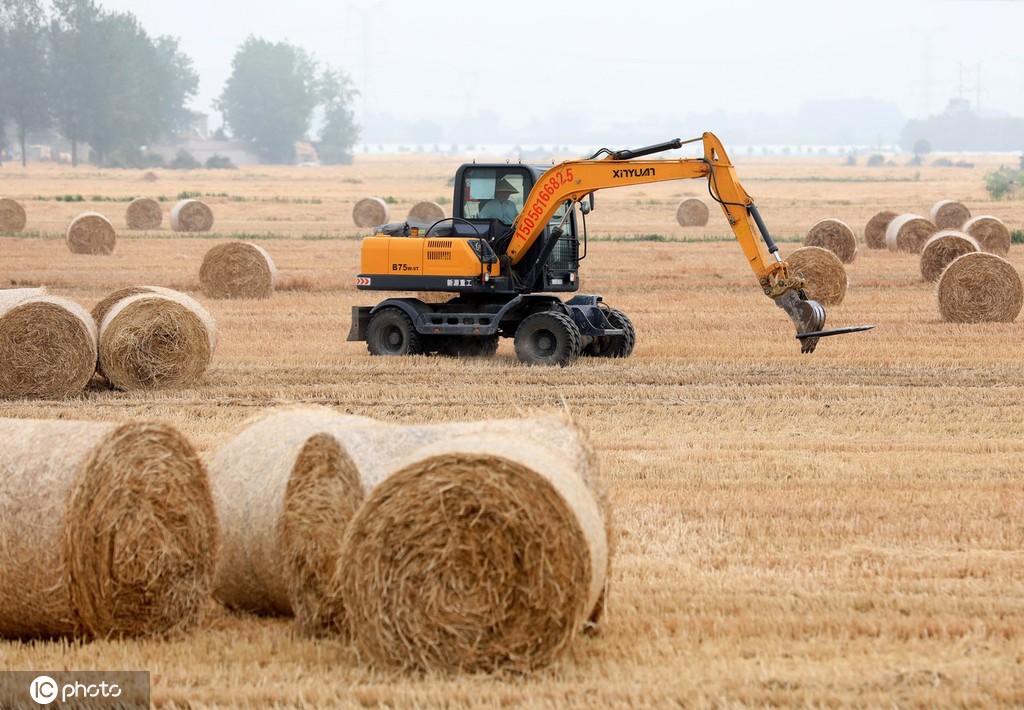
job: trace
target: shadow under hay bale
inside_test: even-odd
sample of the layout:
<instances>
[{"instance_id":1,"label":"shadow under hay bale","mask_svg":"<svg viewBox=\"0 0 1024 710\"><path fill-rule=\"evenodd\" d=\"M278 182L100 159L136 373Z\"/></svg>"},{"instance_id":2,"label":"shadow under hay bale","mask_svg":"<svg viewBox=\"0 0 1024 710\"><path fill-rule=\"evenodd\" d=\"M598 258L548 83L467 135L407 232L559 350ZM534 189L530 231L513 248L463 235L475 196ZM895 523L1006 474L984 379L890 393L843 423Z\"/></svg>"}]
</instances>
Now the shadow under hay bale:
<instances>
[{"instance_id":1,"label":"shadow under hay bale","mask_svg":"<svg viewBox=\"0 0 1024 710\"><path fill-rule=\"evenodd\" d=\"M922 251L920 262L920 267L923 278L928 281L937 281L945 268L957 258L965 254L980 251L980 247L975 239L958 230L942 230L931 237L926 243Z\"/></svg>"},{"instance_id":2,"label":"shadow under hay bale","mask_svg":"<svg viewBox=\"0 0 1024 710\"><path fill-rule=\"evenodd\" d=\"M445 211L438 203L431 201L421 201L412 207L408 214L407 220L424 222L431 225L440 220L445 219Z\"/></svg>"},{"instance_id":3,"label":"shadow under hay bale","mask_svg":"<svg viewBox=\"0 0 1024 710\"><path fill-rule=\"evenodd\" d=\"M897 216L891 221L886 230L886 243L889 250L913 253L920 253L928 239L939 230L931 221L917 215L908 213Z\"/></svg>"},{"instance_id":4,"label":"shadow under hay bale","mask_svg":"<svg viewBox=\"0 0 1024 710\"><path fill-rule=\"evenodd\" d=\"M982 250L994 254L1005 256L1009 253L1011 244L1011 235L1009 230L999 218L989 215L982 215L969 219L963 226L962 231L968 234L978 242Z\"/></svg>"},{"instance_id":5,"label":"shadow under hay bale","mask_svg":"<svg viewBox=\"0 0 1024 710\"><path fill-rule=\"evenodd\" d=\"M964 224L971 219L970 210L962 203L947 199L936 202L929 211L930 220L941 230L962 230Z\"/></svg>"},{"instance_id":6,"label":"shadow under hay bale","mask_svg":"<svg viewBox=\"0 0 1024 710\"><path fill-rule=\"evenodd\" d=\"M887 249L886 234L887 229L892 220L899 215L895 212L886 210L877 213L869 220L864 229L865 243L869 249Z\"/></svg>"},{"instance_id":7,"label":"shadow under hay bale","mask_svg":"<svg viewBox=\"0 0 1024 710\"><path fill-rule=\"evenodd\" d=\"M170 212L170 223L173 230L177 232L207 232L212 228L214 220L213 213L209 206L197 199L185 199L178 202L173 206Z\"/></svg>"},{"instance_id":8,"label":"shadow under hay bale","mask_svg":"<svg viewBox=\"0 0 1024 710\"><path fill-rule=\"evenodd\" d=\"M99 369L115 388L127 390L184 387L196 383L208 367L216 347L216 325L211 315L195 300L185 294L161 287L145 286L146 292L131 295L115 303L104 317L99 330Z\"/></svg>"},{"instance_id":9,"label":"shadow under hay bale","mask_svg":"<svg viewBox=\"0 0 1024 710\"><path fill-rule=\"evenodd\" d=\"M600 602L605 587L609 556L607 523L598 498L583 476L578 463L535 438L515 439L482 431L472 436L450 435L414 452L371 492L347 529L338 566L341 597L357 650L368 662L382 667L448 672L526 671L544 667L562 656Z\"/></svg>"},{"instance_id":10,"label":"shadow under hay bale","mask_svg":"<svg viewBox=\"0 0 1024 710\"><path fill-rule=\"evenodd\" d=\"M157 200L146 197L140 197L131 201L126 210L126 224L128 229L137 230L150 230L159 228L162 223L163 214L160 204Z\"/></svg>"},{"instance_id":11,"label":"shadow under hay bale","mask_svg":"<svg viewBox=\"0 0 1024 710\"><path fill-rule=\"evenodd\" d=\"M820 220L812 225L804 239L804 245L825 248L832 252L844 263L849 263L854 260L857 250L857 239L852 229L844 221L834 218L828 218Z\"/></svg>"},{"instance_id":12,"label":"shadow under hay bale","mask_svg":"<svg viewBox=\"0 0 1024 710\"><path fill-rule=\"evenodd\" d=\"M170 426L143 421L126 424L0 419L0 425L0 541L3 552L0 569L0 635L16 638L71 637L133 637L158 635L195 626L208 604L218 533L211 492L203 466L189 442Z\"/></svg>"},{"instance_id":13,"label":"shadow under hay bale","mask_svg":"<svg viewBox=\"0 0 1024 710\"><path fill-rule=\"evenodd\" d=\"M107 255L113 252L116 242L116 232L111 222L104 215L94 212L87 212L79 215L70 222L66 231L66 242L72 253L91 255Z\"/></svg>"},{"instance_id":14,"label":"shadow under hay bale","mask_svg":"<svg viewBox=\"0 0 1024 710\"><path fill-rule=\"evenodd\" d=\"M17 298L0 291L0 398L25 398L62 399L82 392L96 370L97 346L97 329L90 315L77 303L60 297L44 295L31 295L26 298ZM17 289L24 294L37 289Z\"/></svg>"},{"instance_id":15,"label":"shadow under hay bale","mask_svg":"<svg viewBox=\"0 0 1024 710\"><path fill-rule=\"evenodd\" d=\"M699 199L695 198L686 198L677 205L676 218L679 225L684 227L697 226L704 226L708 223L709 215L709 211L707 205Z\"/></svg>"},{"instance_id":16,"label":"shadow under hay bale","mask_svg":"<svg viewBox=\"0 0 1024 710\"><path fill-rule=\"evenodd\" d=\"M14 200L9 198L0 198L0 232L8 232L17 233L23 231L26 224L26 214L24 209L21 204Z\"/></svg>"},{"instance_id":17,"label":"shadow under hay bale","mask_svg":"<svg viewBox=\"0 0 1024 710\"><path fill-rule=\"evenodd\" d=\"M353 220L356 226L364 228L373 228L384 224L388 222L389 212L389 206L383 199L376 197L368 197L359 200L355 205L353 209Z\"/></svg>"},{"instance_id":18,"label":"shadow under hay bale","mask_svg":"<svg viewBox=\"0 0 1024 710\"><path fill-rule=\"evenodd\" d=\"M977 252L963 255L951 262L941 274L937 290L939 310L944 321L962 323L997 322L1012 322L1017 318L1024 303L1024 287L1019 274L1013 265L1000 256L985 252Z\"/></svg>"},{"instance_id":19,"label":"shadow under hay bale","mask_svg":"<svg viewBox=\"0 0 1024 710\"><path fill-rule=\"evenodd\" d=\"M842 303L848 287L848 279L846 270L839 258L831 251L821 247L810 246L797 249L787 256L786 260L792 274L802 274L805 280L804 290L809 298L817 301L823 305L837 305Z\"/></svg>"},{"instance_id":20,"label":"shadow under hay bale","mask_svg":"<svg viewBox=\"0 0 1024 710\"><path fill-rule=\"evenodd\" d=\"M277 279L277 268L272 258L262 247L250 242L235 241L215 246L207 252L200 267L199 275L200 285L203 293L211 298L224 299L258 299L269 298L275 291Z\"/></svg>"}]
</instances>

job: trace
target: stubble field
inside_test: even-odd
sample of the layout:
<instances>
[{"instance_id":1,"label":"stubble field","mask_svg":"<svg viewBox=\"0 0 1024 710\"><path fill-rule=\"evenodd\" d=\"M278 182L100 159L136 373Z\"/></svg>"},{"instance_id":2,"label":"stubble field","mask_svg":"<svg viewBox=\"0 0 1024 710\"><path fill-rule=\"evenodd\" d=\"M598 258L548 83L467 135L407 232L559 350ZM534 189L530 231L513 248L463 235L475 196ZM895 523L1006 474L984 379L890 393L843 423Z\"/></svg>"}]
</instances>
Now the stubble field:
<instances>
[{"instance_id":1,"label":"stubble field","mask_svg":"<svg viewBox=\"0 0 1024 710\"><path fill-rule=\"evenodd\" d=\"M346 168L247 168L235 171L158 172L150 182L138 171L2 166L0 195L22 201L30 220L24 236L0 236L0 287L41 284L90 308L111 290L130 284L155 284L188 291L217 319L220 341L212 366L197 387L125 394L96 387L69 401L0 401L0 417L168 421L207 453L256 410L274 404L310 402L391 422L412 423L506 417L540 411L567 411L587 427L597 452L613 509L617 543L605 624L553 667L527 676L398 676L366 668L341 641L303 638L284 620L235 615L212 606L203 628L170 640L0 643L0 670L150 670L157 707L270 706L528 706L533 707L796 706L1003 707L1024 705L1024 322L966 326L941 323L933 287L920 278L917 256L862 250L847 268L851 285L842 305L827 308L829 326L875 323L873 331L823 340L812 355L801 355L788 318L762 295L718 208L705 228L680 228L673 217L680 198L707 195L701 181L599 192L581 277L583 292L599 293L633 318L639 337L632 359L580 362L563 370L520 366L508 341L491 360L371 359L362 343L345 343L351 305L369 305L385 296L355 290L360 235L350 216L355 200L372 195L393 197L392 219L402 219L414 202L448 197L457 158L363 158ZM1021 230L1024 212L1020 202L991 202L984 190L983 173L1018 158L974 157L975 168L847 167L840 158L772 158L732 155L740 176L786 255L816 219L837 216L861 235L866 220L882 209L923 214L939 199L955 199ZM238 236L261 243L279 266L279 291L267 301L214 301L199 292L198 266L209 247ZM88 208L102 211L119 227L117 247L109 257L72 256L62 241L68 220ZM181 192L198 193L215 211L213 234L198 238L171 233L165 212ZM124 203L89 199L165 196L164 228L146 233L124 231ZM1008 259L1024 274L1024 249L1014 244ZM68 203L53 198L81 194L86 202Z\"/></svg>"}]
</instances>

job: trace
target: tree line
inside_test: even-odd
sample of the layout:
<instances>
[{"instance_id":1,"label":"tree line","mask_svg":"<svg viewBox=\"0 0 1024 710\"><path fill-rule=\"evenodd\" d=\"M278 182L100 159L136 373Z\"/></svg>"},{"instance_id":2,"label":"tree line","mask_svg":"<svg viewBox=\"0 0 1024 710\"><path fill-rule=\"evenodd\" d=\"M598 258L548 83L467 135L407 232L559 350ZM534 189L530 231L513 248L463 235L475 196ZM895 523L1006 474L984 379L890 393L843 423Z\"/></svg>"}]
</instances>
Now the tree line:
<instances>
[{"instance_id":1,"label":"tree line","mask_svg":"<svg viewBox=\"0 0 1024 710\"><path fill-rule=\"evenodd\" d=\"M146 152L146 147L183 129L197 116L185 105L196 95L199 79L190 58L180 50L176 37L151 37L131 13L108 12L92 0L52 0L49 9L39 0L0 0L0 149L6 137L4 127L11 123L25 164L28 135L54 129L70 143L72 164L80 163L80 146L90 146L89 161L102 165L147 166L159 158ZM322 66L305 50L285 42L275 43L249 36L235 52L231 74L215 104L232 136L245 140L250 150L266 163L289 163L295 160L294 144L307 136L315 111L322 111L323 123L316 146L322 163L350 163L358 131L351 106L356 93L348 76L339 70Z\"/></svg>"}]
</instances>

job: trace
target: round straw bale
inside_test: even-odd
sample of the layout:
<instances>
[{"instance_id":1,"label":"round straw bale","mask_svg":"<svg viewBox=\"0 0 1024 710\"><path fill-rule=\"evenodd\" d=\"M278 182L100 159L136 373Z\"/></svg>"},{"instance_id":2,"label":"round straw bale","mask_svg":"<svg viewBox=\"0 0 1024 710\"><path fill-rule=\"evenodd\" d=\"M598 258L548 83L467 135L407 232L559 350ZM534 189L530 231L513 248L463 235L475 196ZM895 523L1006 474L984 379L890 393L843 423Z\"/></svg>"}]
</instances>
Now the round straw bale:
<instances>
[{"instance_id":1,"label":"round straw bale","mask_svg":"<svg viewBox=\"0 0 1024 710\"><path fill-rule=\"evenodd\" d=\"M885 236L887 247L891 250L915 253L920 253L926 241L938 231L936 225L929 220L914 214L907 214L897 215L888 225Z\"/></svg>"},{"instance_id":2,"label":"round straw bale","mask_svg":"<svg viewBox=\"0 0 1024 710\"><path fill-rule=\"evenodd\" d=\"M1011 242L1011 235L1009 230L999 218L988 215L982 215L970 219L963 225L962 230L974 238L979 244L983 251L1003 256L1009 253Z\"/></svg>"},{"instance_id":3,"label":"round straw bale","mask_svg":"<svg viewBox=\"0 0 1024 710\"><path fill-rule=\"evenodd\" d=\"M853 261L857 251L857 239L852 229L844 221L833 218L827 218L818 221L812 225L805 237L804 245L821 247L829 250L836 254L843 263L849 263Z\"/></svg>"},{"instance_id":4,"label":"round straw bale","mask_svg":"<svg viewBox=\"0 0 1024 710\"><path fill-rule=\"evenodd\" d=\"M200 200L194 199L184 199L176 203L170 211L170 223L173 230L179 232L207 232L212 228L214 217L210 207Z\"/></svg>"},{"instance_id":5,"label":"round straw bale","mask_svg":"<svg viewBox=\"0 0 1024 710\"><path fill-rule=\"evenodd\" d=\"M120 301L131 296L143 293L150 293L154 292L150 288L143 286L132 286L118 289L112 292L102 299L94 306L90 312L98 330L107 314L114 305Z\"/></svg>"},{"instance_id":6,"label":"round straw bale","mask_svg":"<svg viewBox=\"0 0 1024 710\"><path fill-rule=\"evenodd\" d=\"M115 303L104 317L99 332L99 367L114 387L124 390L183 387L195 383L206 370L216 347L216 325L209 313L191 297L173 290L150 286L145 288L152 292L132 295Z\"/></svg>"},{"instance_id":7,"label":"round straw bale","mask_svg":"<svg viewBox=\"0 0 1024 710\"><path fill-rule=\"evenodd\" d=\"M88 312L75 302L55 296L40 295L16 301L5 307L0 304L0 398L63 398L82 392L96 370L97 354L97 329Z\"/></svg>"},{"instance_id":8,"label":"round straw bale","mask_svg":"<svg viewBox=\"0 0 1024 710\"><path fill-rule=\"evenodd\" d=\"M371 228L387 223L389 215L389 206L383 199L375 197L368 197L360 200L355 204L353 211L353 221L358 227Z\"/></svg>"},{"instance_id":9,"label":"round straw bale","mask_svg":"<svg viewBox=\"0 0 1024 710\"><path fill-rule=\"evenodd\" d=\"M947 199L938 201L931 207L929 215L931 221L941 230L961 230L964 224L971 219L971 212L963 203Z\"/></svg>"},{"instance_id":10,"label":"round straw bale","mask_svg":"<svg viewBox=\"0 0 1024 710\"><path fill-rule=\"evenodd\" d=\"M602 597L608 560L608 538L600 503L569 460L539 440L517 440L481 433L474 436L451 436L416 451L370 493L346 530L339 566L341 595L357 650L374 665L445 672L526 671L546 666L564 653Z\"/></svg>"},{"instance_id":11,"label":"round straw bale","mask_svg":"<svg viewBox=\"0 0 1024 710\"><path fill-rule=\"evenodd\" d=\"M921 254L920 267L923 278L928 281L937 281L945 267L954 260L963 254L980 251L980 247L976 240L968 235L958 230L942 230L931 237L926 243Z\"/></svg>"},{"instance_id":12,"label":"round straw bale","mask_svg":"<svg viewBox=\"0 0 1024 710\"><path fill-rule=\"evenodd\" d=\"M808 246L793 251L786 259L792 273L802 274L805 280L804 290L809 298L817 301L824 305L838 305L843 301L848 285L848 278L845 268L839 258L831 251L822 247Z\"/></svg>"},{"instance_id":13,"label":"round straw bale","mask_svg":"<svg viewBox=\"0 0 1024 710\"><path fill-rule=\"evenodd\" d=\"M113 252L116 240L116 232L111 222L104 215L94 212L87 212L79 215L70 222L66 231L66 242L70 250L75 254L106 255Z\"/></svg>"},{"instance_id":14,"label":"round straw bale","mask_svg":"<svg viewBox=\"0 0 1024 710\"><path fill-rule=\"evenodd\" d=\"M140 197L131 201L126 210L126 224L128 229L139 230L148 230L160 228L162 222L162 208L157 200L147 197Z\"/></svg>"},{"instance_id":15,"label":"round straw bale","mask_svg":"<svg viewBox=\"0 0 1024 710\"><path fill-rule=\"evenodd\" d=\"M344 415L322 407L285 407L263 412L243 424L239 432L217 449L208 464L216 503L224 537L214 583L214 596L228 607L259 613L294 614L300 627L307 632L320 632L332 624L324 600L329 582L333 579L343 531L364 497L360 474L342 439L353 429L377 424L367 418Z\"/></svg>"},{"instance_id":16,"label":"round straw bale","mask_svg":"<svg viewBox=\"0 0 1024 710\"><path fill-rule=\"evenodd\" d=\"M212 298L224 298L257 299L268 298L274 293L277 277L277 270L273 260L263 248L251 242L234 241L212 247L206 254L200 267L199 278L203 293Z\"/></svg>"},{"instance_id":17,"label":"round straw bale","mask_svg":"<svg viewBox=\"0 0 1024 710\"><path fill-rule=\"evenodd\" d=\"M0 232L21 232L24 228L26 224L26 214L24 209L21 204L14 200L9 198L0 198Z\"/></svg>"},{"instance_id":18,"label":"round straw bale","mask_svg":"<svg viewBox=\"0 0 1024 710\"><path fill-rule=\"evenodd\" d=\"M94 637L132 637L163 634L195 626L209 601L218 534L208 477L194 449L182 435L167 425L149 422L112 423L2 419L0 427L0 547L0 635L19 638L65 636Z\"/></svg>"},{"instance_id":19,"label":"round straw bale","mask_svg":"<svg viewBox=\"0 0 1024 710\"><path fill-rule=\"evenodd\" d=\"M420 221L432 224L445 218L445 214L444 210L438 203L430 201L422 201L413 206L408 215L408 220Z\"/></svg>"},{"instance_id":20,"label":"round straw bale","mask_svg":"<svg viewBox=\"0 0 1024 710\"><path fill-rule=\"evenodd\" d=\"M864 230L865 243L869 249L887 249L886 236L887 227L893 219L898 216L896 212L886 210L877 213L867 223Z\"/></svg>"},{"instance_id":21,"label":"round straw bale","mask_svg":"<svg viewBox=\"0 0 1024 710\"><path fill-rule=\"evenodd\" d=\"M681 201L677 207L676 218L679 225L684 227L695 226L703 226L708 223L709 215L709 211L707 206L702 200L695 198L688 198Z\"/></svg>"},{"instance_id":22,"label":"round straw bale","mask_svg":"<svg viewBox=\"0 0 1024 710\"><path fill-rule=\"evenodd\" d=\"M1000 256L984 252L974 252L958 257L943 270L939 279L937 294L940 313L944 321L964 323L991 322L1010 322L1016 319L1024 303L1024 287L1019 274L1012 264Z\"/></svg>"}]
</instances>

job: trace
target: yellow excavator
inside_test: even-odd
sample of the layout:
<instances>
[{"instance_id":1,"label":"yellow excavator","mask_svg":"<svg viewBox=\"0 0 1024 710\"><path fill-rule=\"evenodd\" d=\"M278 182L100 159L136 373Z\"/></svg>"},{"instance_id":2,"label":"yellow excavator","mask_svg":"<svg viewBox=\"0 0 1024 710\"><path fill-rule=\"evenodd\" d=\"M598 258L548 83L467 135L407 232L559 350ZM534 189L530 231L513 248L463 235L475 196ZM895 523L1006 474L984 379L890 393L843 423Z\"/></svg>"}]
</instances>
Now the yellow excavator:
<instances>
[{"instance_id":1,"label":"yellow excavator","mask_svg":"<svg viewBox=\"0 0 1024 710\"><path fill-rule=\"evenodd\" d=\"M513 337L517 359L528 364L568 365L581 356L628 357L636 342L635 328L625 313L605 303L600 295L576 295L565 301L557 293L578 291L579 262L586 257L586 215L593 209L595 190L690 178L706 178L710 195L721 207L764 293L792 318L802 352L812 352L820 338L872 328L868 325L825 330L825 310L804 293L802 275L790 273L752 200L740 184L720 140L710 132L689 141L674 140L633 150L600 150L588 159L570 160L552 166L506 163L471 163L460 166L454 180L453 216L431 224L410 222L383 225L362 241L357 289L368 290L445 293L452 296L439 304L433 298L391 297L373 306L353 306L349 341L365 341L371 355L438 354L472 356L494 355L501 337ZM703 158L653 159L644 157L702 140Z\"/></svg>"}]
</instances>

